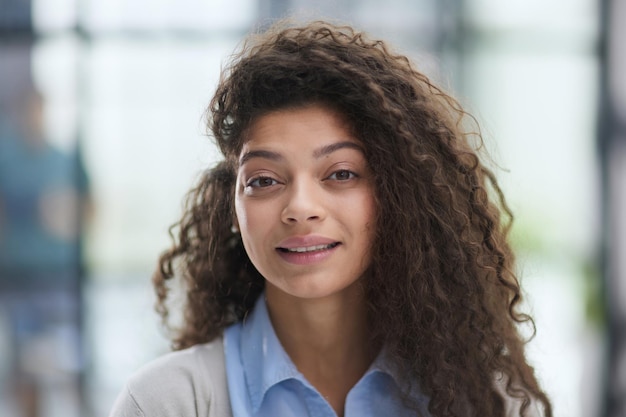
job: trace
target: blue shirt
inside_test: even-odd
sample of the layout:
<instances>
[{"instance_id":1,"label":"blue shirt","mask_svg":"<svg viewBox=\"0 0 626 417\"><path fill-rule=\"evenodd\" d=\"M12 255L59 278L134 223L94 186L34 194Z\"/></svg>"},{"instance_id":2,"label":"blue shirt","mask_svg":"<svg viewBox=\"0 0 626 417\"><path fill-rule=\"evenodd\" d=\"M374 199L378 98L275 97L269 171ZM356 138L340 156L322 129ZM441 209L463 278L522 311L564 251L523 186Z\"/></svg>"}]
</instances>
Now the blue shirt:
<instances>
[{"instance_id":1,"label":"blue shirt","mask_svg":"<svg viewBox=\"0 0 626 417\"><path fill-rule=\"evenodd\" d=\"M285 416L336 417L336 413L324 398L305 378L297 369L282 346L275 333L268 314L264 295L260 295L252 312L244 322L237 323L226 329L224 336L227 380L232 409L234 417L278 417ZM416 411L406 408L402 403L396 379L390 369L386 368L381 354L348 394L345 404L344 417L405 416L416 416ZM426 402L421 396L421 401L424 411Z\"/></svg>"}]
</instances>

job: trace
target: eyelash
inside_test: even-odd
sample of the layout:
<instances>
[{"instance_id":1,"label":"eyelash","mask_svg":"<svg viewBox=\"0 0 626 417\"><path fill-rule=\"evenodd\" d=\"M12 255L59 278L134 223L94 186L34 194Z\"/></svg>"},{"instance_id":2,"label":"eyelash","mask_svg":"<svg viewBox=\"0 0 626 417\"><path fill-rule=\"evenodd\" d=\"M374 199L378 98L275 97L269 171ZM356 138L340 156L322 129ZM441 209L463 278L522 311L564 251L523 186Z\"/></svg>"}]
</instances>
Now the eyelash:
<instances>
[{"instance_id":1,"label":"eyelash","mask_svg":"<svg viewBox=\"0 0 626 417\"><path fill-rule=\"evenodd\" d=\"M246 187L259 188L264 188L278 183L274 178L266 176L259 176L251 179L246 183ZM260 182L266 180L268 180L272 182L271 184L267 185L261 185Z\"/></svg>"},{"instance_id":2,"label":"eyelash","mask_svg":"<svg viewBox=\"0 0 626 417\"><path fill-rule=\"evenodd\" d=\"M358 176L357 174L352 171L345 169L342 169L335 171L329 176L326 178L329 179L339 181L346 181L357 178ZM337 178L337 175L341 173L342 174L346 173L348 174L348 178L341 179Z\"/></svg>"},{"instance_id":3,"label":"eyelash","mask_svg":"<svg viewBox=\"0 0 626 417\"><path fill-rule=\"evenodd\" d=\"M278 184L278 181L271 177L267 176L259 176L251 179L246 183L246 187L255 188L264 188L272 186ZM342 182L348 181L360 177L355 172L345 169L341 169L333 172L327 177L323 180L330 180ZM347 174L349 178L338 178L338 174ZM270 184L261 185L261 181L270 181Z\"/></svg>"}]
</instances>

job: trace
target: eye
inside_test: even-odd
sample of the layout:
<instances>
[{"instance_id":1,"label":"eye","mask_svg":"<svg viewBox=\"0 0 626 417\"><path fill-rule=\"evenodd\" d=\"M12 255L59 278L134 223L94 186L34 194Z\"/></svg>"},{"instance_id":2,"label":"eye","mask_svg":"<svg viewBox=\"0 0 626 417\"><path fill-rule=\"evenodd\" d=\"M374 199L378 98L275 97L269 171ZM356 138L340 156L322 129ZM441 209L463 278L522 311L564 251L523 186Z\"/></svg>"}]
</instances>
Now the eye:
<instances>
[{"instance_id":1,"label":"eye","mask_svg":"<svg viewBox=\"0 0 626 417\"><path fill-rule=\"evenodd\" d=\"M253 178L246 183L246 187L259 188L263 188L271 186L277 184L278 182L274 179L270 177L262 176L257 177Z\"/></svg>"},{"instance_id":2,"label":"eye","mask_svg":"<svg viewBox=\"0 0 626 417\"><path fill-rule=\"evenodd\" d=\"M328 178L328 179L340 181L345 181L356 178L357 174L351 171L347 170L340 170L333 172Z\"/></svg>"}]
</instances>

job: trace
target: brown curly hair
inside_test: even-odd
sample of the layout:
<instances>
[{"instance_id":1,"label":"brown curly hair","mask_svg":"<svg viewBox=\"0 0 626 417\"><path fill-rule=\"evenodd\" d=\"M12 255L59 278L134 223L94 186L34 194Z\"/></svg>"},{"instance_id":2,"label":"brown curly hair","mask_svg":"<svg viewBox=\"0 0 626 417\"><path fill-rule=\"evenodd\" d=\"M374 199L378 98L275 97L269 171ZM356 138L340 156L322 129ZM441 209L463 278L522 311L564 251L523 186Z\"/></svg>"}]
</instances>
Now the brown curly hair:
<instances>
[{"instance_id":1,"label":"brown curly hair","mask_svg":"<svg viewBox=\"0 0 626 417\"><path fill-rule=\"evenodd\" d=\"M349 28L316 21L297 28L281 23L262 34L251 36L224 71L207 113L208 124L225 159L204 173L190 194L173 247L162 255L153 281L158 295L157 310L168 324L170 281L181 276L186 292L183 323L173 339L175 350L215 339L228 326L244 318L264 288L264 280L248 259L240 238L231 232L237 159L251 121L270 111L318 103L342 113L363 145L374 179L377 208L377 229L365 285L373 333L382 340L405 384L406 399L414 381L429 399L428 411L434 416L503 416L506 408L506 397L518 398L522 405L518 415L525 415L532 402L539 404L547 417L552 415L550 403L524 357L524 342L519 327L527 323L534 332L532 318L518 311L522 293L513 269L513 256L506 238L512 217L494 175L477 156L483 141L474 119L451 97L416 70L406 57L392 52L383 41L372 40Z\"/></svg>"}]
</instances>

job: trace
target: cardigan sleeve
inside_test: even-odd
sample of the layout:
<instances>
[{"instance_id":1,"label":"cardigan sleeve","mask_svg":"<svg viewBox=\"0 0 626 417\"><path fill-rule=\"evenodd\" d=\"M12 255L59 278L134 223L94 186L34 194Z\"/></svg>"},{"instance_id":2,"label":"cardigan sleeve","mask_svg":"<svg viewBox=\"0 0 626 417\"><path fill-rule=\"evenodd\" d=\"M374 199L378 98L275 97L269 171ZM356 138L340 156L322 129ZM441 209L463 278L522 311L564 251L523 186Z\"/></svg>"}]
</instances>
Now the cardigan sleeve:
<instances>
[{"instance_id":1,"label":"cardigan sleeve","mask_svg":"<svg viewBox=\"0 0 626 417\"><path fill-rule=\"evenodd\" d=\"M137 402L128 385L127 385L117 398L110 415L110 417L144 417L145 415L143 411Z\"/></svg>"},{"instance_id":2,"label":"cardigan sleeve","mask_svg":"<svg viewBox=\"0 0 626 417\"><path fill-rule=\"evenodd\" d=\"M170 353L150 363L142 368L131 377L116 401L109 417L232 417L226 379L222 338L218 338L213 342Z\"/></svg>"}]
</instances>

